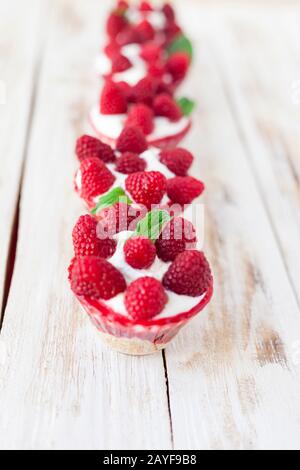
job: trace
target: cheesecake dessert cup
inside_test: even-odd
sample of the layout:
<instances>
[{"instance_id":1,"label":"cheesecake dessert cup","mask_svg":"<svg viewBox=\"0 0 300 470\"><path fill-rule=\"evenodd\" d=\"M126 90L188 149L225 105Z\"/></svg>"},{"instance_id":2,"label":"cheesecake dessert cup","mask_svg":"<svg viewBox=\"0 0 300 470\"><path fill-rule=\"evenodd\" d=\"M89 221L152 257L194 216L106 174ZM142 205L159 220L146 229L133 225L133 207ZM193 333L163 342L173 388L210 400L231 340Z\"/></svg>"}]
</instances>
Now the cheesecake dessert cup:
<instances>
[{"instance_id":1,"label":"cheesecake dessert cup","mask_svg":"<svg viewBox=\"0 0 300 470\"><path fill-rule=\"evenodd\" d=\"M179 121L173 122L164 117L154 117L154 128L152 133L146 136L147 143L151 146L156 147L161 149L177 147L184 139L186 137L192 126L192 119L187 116L183 116ZM125 114L115 115L104 115L98 112L98 107L94 107L91 111L89 117L90 124L94 133L99 139L114 148L116 147L117 140L124 127L127 117Z\"/></svg>"},{"instance_id":2,"label":"cheesecake dessert cup","mask_svg":"<svg viewBox=\"0 0 300 470\"><path fill-rule=\"evenodd\" d=\"M183 327L206 307L212 298L213 292L213 283L198 303L192 308L183 312L172 315L173 312L169 311L169 316L152 321L135 323L114 310L101 301L82 296L77 298L84 310L88 315L93 324L97 329L103 342L112 349L118 352L129 355L148 355L164 349L176 336Z\"/></svg>"}]
</instances>

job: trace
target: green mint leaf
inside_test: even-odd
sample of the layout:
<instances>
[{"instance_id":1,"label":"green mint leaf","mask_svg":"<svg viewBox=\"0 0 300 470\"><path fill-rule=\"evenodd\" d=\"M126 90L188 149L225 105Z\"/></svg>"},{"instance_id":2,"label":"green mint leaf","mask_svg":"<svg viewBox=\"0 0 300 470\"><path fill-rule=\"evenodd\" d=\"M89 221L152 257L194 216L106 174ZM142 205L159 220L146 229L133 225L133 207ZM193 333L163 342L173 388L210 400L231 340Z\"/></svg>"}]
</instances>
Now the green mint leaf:
<instances>
[{"instance_id":1,"label":"green mint leaf","mask_svg":"<svg viewBox=\"0 0 300 470\"><path fill-rule=\"evenodd\" d=\"M136 229L135 236L146 236L154 242L157 240L162 230L164 224L165 224L171 220L170 214L164 210L155 210L148 213L138 224Z\"/></svg>"},{"instance_id":2,"label":"green mint leaf","mask_svg":"<svg viewBox=\"0 0 300 470\"><path fill-rule=\"evenodd\" d=\"M107 208L113 205L118 202L122 202L128 204L128 205L132 204L132 202L127 196L124 190L120 187L116 187L109 192L103 196L99 197L99 201L95 207L90 213L94 215L106 208Z\"/></svg>"},{"instance_id":3,"label":"green mint leaf","mask_svg":"<svg viewBox=\"0 0 300 470\"><path fill-rule=\"evenodd\" d=\"M192 113L196 105L195 102L187 98L183 97L176 101L181 109L184 116L190 116Z\"/></svg>"},{"instance_id":4,"label":"green mint leaf","mask_svg":"<svg viewBox=\"0 0 300 470\"><path fill-rule=\"evenodd\" d=\"M168 49L169 55L171 55L176 52L185 52L192 60L193 54L193 47L191 42L186 36L182 35L180 35L172 42Z\"/></svg>"}]
</instances>

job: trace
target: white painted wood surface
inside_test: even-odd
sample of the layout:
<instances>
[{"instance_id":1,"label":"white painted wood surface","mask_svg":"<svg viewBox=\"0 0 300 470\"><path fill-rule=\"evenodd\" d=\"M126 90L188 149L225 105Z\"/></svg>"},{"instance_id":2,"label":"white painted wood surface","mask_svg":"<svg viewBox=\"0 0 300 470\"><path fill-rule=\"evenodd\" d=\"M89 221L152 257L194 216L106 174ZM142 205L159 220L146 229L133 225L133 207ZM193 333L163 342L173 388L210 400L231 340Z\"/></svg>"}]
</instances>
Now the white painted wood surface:
<instances>
[{"instance_id":1,"label":"white painted wood surface","mask_svg":"<svg viewBox=\"0 0 300 470\"><path fill-rule=\"evenodd\" d=\"M72 190L72 175L76 166L73 151L75 138L85 129L87 110L99 92L92 65L99 46L106 10L97 0L57 0L49 2L31 0L33 11L15 24L16 36L8 29L4 43L16 45L12 66L6 58L0 69L14 80L14 65L26 60L28 67L22 79L11 82L26 98L18 109L19 124L15 138L11 143L11 121L20 98L0 106L1 128L0 152L1 178L8 172L12 184L0 185L0 217L8 217L8 224L0 225L1 256L0 291L3 287L11 228L17 202L23 160L25 170L21 188L20 218L15 266L0 336L0 449L300 449L300 403L299 212L299 124L300 104L297 100L297 83L300 79L300 68L297 46L300 36L300 7L296 4L280 7L268 1L267 6L218 6L192 0L177 2L180 18L198 46L194 69L185 89L196 97L199 104L193 130L185 144L199 157L194 172L207 183L205 245L216 277L216 293L210 308L183 331L165 353L145 358L128 358L103 348L94 329L73 299L66 280L66 268L71 257L71 229L82 208ZM0 0L0 11L11 16L5 1ZM13 0L10 4L21 6L24 2ZM36 104L30 105L32 93ZM9 205L4 203L9 193Z\"/></svg>"},{"instance_id":2,"label":"white painted wood surface","mask_svg":"<svg viewBox=\"0 0 300 470\"><path fill-rule=\"evenodd\" d=\"M42 39L39 28L41 15L40 3L36 0L29 0L27 4L21 0L17 0L13 2L0 1L0 8L0 113L0 213L0 313L2 308L6 272L8 268L8 256L14 220L16 216L23 162L26 150L26 142L31 120L39 57L39 45L36 40L38 36ZM29 9L32 13L28 14Z\"/></svg>"}]
</instances>

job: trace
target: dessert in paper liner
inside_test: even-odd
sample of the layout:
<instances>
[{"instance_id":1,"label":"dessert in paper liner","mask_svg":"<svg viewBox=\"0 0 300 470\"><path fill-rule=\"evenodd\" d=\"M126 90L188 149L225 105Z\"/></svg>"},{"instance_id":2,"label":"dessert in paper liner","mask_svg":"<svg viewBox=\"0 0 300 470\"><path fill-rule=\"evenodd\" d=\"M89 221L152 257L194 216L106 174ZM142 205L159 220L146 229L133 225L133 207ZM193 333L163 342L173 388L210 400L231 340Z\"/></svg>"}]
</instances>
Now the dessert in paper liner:
<instances>
[{"instance_id":1,"label":"dessert in paper liner","mask_svg":"<svg viewBox=\"0 0 300 470\"><path fill-rule=\"evenodd\" d=\"M77 297L81 305L101 335L102 340L113 349L119 352L130 355L145 355L154 353L165 348L186 324L206 307L212 298L213 292L213 279L209 288L197 305L188 311L182 312L173 316L171 311L169 317L141 322L134 322L113 310L100 300L93 299L83 296Z\"/></svg>"},{"instance_id":2,"label":"dessert in paper liner","mask_svg":"<svg viewBox=\"0 0 300 470\"><path fill-rule=\"evenodd\" d=\"M154 119L155 129L150 135L145 136L149 146L156 147L160 149L173 148L177 147L184 139L186 137L192 126L192 119L189 117L184 117L177 123L171 123L165 118L158 118ZM124 127L124 122L126 121L126 117L122 115L118 115L110 116L111 120L111 125L107 116L103 118L96 107L92 109L89 119L93 131L98 138L115 149L120 130Z\"/></svg>"}]
</instances>

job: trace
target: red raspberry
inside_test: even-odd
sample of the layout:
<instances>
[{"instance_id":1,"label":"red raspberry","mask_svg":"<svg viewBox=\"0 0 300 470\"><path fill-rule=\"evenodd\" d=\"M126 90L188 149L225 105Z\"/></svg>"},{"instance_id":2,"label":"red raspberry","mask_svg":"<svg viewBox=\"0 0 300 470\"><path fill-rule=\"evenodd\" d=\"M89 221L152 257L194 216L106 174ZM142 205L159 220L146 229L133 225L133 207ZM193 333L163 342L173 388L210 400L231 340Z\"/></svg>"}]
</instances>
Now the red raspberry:
<instances>
[{"instance_id":1,"label":"red raspberry","mask_svg":"<svg viewBox=\"0 0 300 470\"><path fill-rule=\"evenodd\" d=\"M142 1L139 6L139 10L142 12L152 12L153 10L153 9L150 3L146 2L147 1Z\"/></svg>"},{"instance_id":2,"label":"red raspberry","mask_svg":"<svg viewBox=\"0 0 300 470\"><path fill-rule=\"evenodd\" d=\"M89 200L108 191L114 183L115 179L114 175L113 175L102 161L97 158L88 158L83 161L80 168L81 174L81 195L84 199Z\"/></svg>"},{"instance_id":3,"label":"red raspberry","mask_svg":"<svg viewBox=\"0 0 300 470\"><path fill-rule=\"evenodd\" d=\"M119 137L117 141L116 146L117 150L122 153L128 152L132 152L138 154L140 154L147 150L148 146L144 135L139 127L129 126L124 128Z\"/></svg>"},{"instance_id":4,"label":"red raspberry","mask_svg":"<svg viewBox=\"0 0 300 470\"><path fill-rule=\"evenodd\" d=\"M149 172L140 172L132 174L128 176L125 183L126 189L129 193L135 202L141 204L145 206L150 210L152 205L156 205L160 203L166 191L167 180L164 175L159 172L155 171Z\"/></svg>"},{"instance_id":5,"label":"red raspberry","mask_svg":"<svg viewBox=\"0 0 300 470\"><path fill-rule=\"evenodd\" d=\"M160 79L164 76L165 72L165 67L164 63L160 61L155 61L157 62L150 63L148 69L148 75L155 78L156 79Z\"/></svg>"},{"instance_id":6,"label":"red raspberry","mask_svg":"<svg viewBox=\"0 0 300 470\"><path fill-rule=\"evenodd\" d=\"M138 156L137 154L126 152L117 160L116 166L116 170L121 173L126 174L136 173L137 172L144 171L146 167L146 161Z\"/></svg>"},{"instance_id":7,"label":"red raspberry","mask_svg":"<svg viewBox=\"0 0 300 470\"><path fill-rule=\"evenodd\" d=\"M88 135L84 135L77 140L76 149L76 153L80 162L86 159L95 157L101 160L106 163L110 163L115 161L116 159L114 152L109 145L105 144L98 139L94 137Z\"/></svg>"},{"instance_id":8,"label":"red raspberry","mask_svg":"<svg viewBox=\"0 0 300 470\"><path fill-rule=\"evenodd\" d=\"M175 148L177 149L163 150L160 154L160 160L163 164L167 166L169 170L178 176L186 176L187 173L193 162L193 155L188 151L184 149L180 148Z\"/></svg>"},{"instance_id":9,"label":"red raspberry","mask_svg":"<svg viewBox=\"0 0 300 470\"><path fill-rule=\"evenodd\" d=\"M132 64L129 59L121 54L119 54L112 57L112 73L119 73L127 70L132 67Z\"/></svg>"},{"instance_id":10,"label":"red raspberry","mask_svg":"<svg viewBox=\"0 0 300 470\"><path fill-rule=\"evenodd\" d=\"M167 193L169 197L173 203L177 203L182 205L189 204L196 198L202 194L205 188L204 184L200 181L192 177L188 176L183 177L177 176L167 181Z\"/></svg>"},{"instance_id":11,"label":"red raspberry","mask_svg":"<svg viewBox=\"0 0 300 470\"><path fill-rule=\"evenodd\" d=\"M153 77L148 76L143 79L140 80L132 89L131 97L131 101L135 103L144 103L151 106L157 89L157 84L156 80L153 79Z\"/></svg>"},{"instance_id":12,"label":"red raspberry","mask_svg":"<svg viewBox=\"0 0 300 470\"><path fill-rule=\"evenodd\" d=\"M120 232L129 230L133 232L136 228L138 221L143 217L143 213L141 216L141 209L130 206L125 203L116 203L116 204L104 210L101 214L101 219L97 227L97 234L99 238L112 237L116 234Z\"/></svg>"},{"instance_id":13,"label":"red raspberry","mask_svg":"<svg viewBox=\"0 0 300 470\"><path fill-rule=\"evenodd\" d=\"M155 31L153 27L150 22L145 19L135 27L135 30L139 37L141 43L145 43L145 42L153 40L155 36Z\"/></svg>"},{"instance_id":14,"label":"red raspberry","mask_svg":"<svg viewBox=\"0 0 300 470\"><path fill-rule=\"evenodd\" d=\"M111 264L103 258L92 256L87 256L85 257L79 257L72 261L69 271L69 277L72 291L79 296L85 296L100 299L108 300L125 291L126 289L126 282L122 274Z\"/></svg>"},{"instance_id":15,"label":"red raspberry","mask_svg":"<svg viewBox=\"0 0 300 470\"><path fill-rule=\"evenodd\" d=\"M125 13L128 10L129 6L128 2L124 0L120 0L118 1L117 10L120 11L121 11Z\"/></svg>"},{"instance_id":16,"label":"red raspberry","mask_svg":"<svg viewBox=\"0 0 300 470\"><path fill-rule=\"evenodd\" d=\"M127 83L124 81L120 81L122 82L117 82L118 87L121 89L127 101L130 98L131 94L132 87Z\"/></svg>"},{"instance_id":17,"label":"red raspberry","mask_svg":"<svg viewBox=\"0 0 300 470\"><path fill-rule=\"evenodd\" d=\"M146 61L147 62L156 62L156 61L161 59L162 54L162 50L161 45L153 41L152 42L148 42L142 46L140 55L142 59Z\"/></svg>"},{"instance_id":18,"label":"red raspberry","mask_svg":"<svg viewBox=\"0 0 300 470\"><path fill-rule=\"evenodd\" d=\"M124 30L124 29L127 25L127 22L125 16L121 14L118 13L120 12L115 12L111 13L107 21L106 27L107 33L111 38L115 38L120 32Z\"/></svg>"},{"instance_id":19,"label":"red raspberry","mask_svg":"<svg viewBox=\"0 0 300 470\"><path fill-rule=\"evenodd\" d=\"M168 96L173 97L174 93L174 90L172 84L167 84L163 81L161 80L158 85L157 89L157 93L158 95L165 94L170 95Z\"/></svg>"},{"instance_id":20,"label":"red raspberry","mask_svg":"<svg viewBox=\"0 0 300 470\"><path fill-rule=\"evenodd\" d=\"M154 124L153 120L154 118L153 111L146 105L141 103L136 105L135 105L130 109L126 123L126 126L134 126L139 127L142 131L145 136L151 134L154 128Z\"/></svg>"},{"instance_id":21,"label":"red raspberry","mask_svg":"<svg viewBox=\"0 0 300 470\"><path fill-rule=\"evenodd\" d=\"M116 54L117 56L120 52L120 48L119 45L112 41L113 42L111 42L105 46L104 51L108 58L113 59Z\"/></svg>"},{"instance_id":22,"label":"red raspberry","mask_svg":"<svg viewBox=\"0 0 300 470\"><path fill-rule=\"evenodd\" d=\"M181 52L177 52L177 53L172 54L168 61L166 65L167 71L171 74L173 79L175 82L183 80L187 74L190 64L190 60L189 56L185 53Z\"/></svg>"},{"instance_id":23,"label":"red raspberry","mask_svg":"<svg viewBox=\"0 0 300 470\"><path fill-rule=\"evenodd\" d=\"M173 41L182 34L182 31L178 24L177 25L175 21L174 22L170 22L168 23L166 29L165 27L166 42L166 46L170 44L172 44Z\"/></svg>"},{"instance_id":24,"label":"red raspberry","mask_svg":"<svg viewBox=\"0 0 300 470\"><path fill-rule=\"evenodd\" d=\"M162 116L167 118L174 122L179 121L182 117L182 112L178 104L167 94L159 94L154 100L154 104L153 106L156 116Z\"/></svg>"},{"instance_id":25,"label":"red raspberry","mask_svg":"<svg viewBox=\"0 0 300 470\"><path fill-rule=\"evenodd\" d=\"M143 277L135 281L130 285L125 293L125 305L128 313L134 321L142 320L148 320L160 314L164 308L168 300L167 295L161 283L156 279L149 277Z\"/></svg>"},{"instance_id":26,"label":"red raspberry","mask_svg":"<svg viewBox=\"0 0 300 470\"><path fill-rule=\"evenodd\" d=\"M117 39L120 46L123 46L135 43L140 43L140 37L138 31L131 25L127 27L119 34Z\"/></svg>"},{"instance_id":27,"label":"red raspberry","mask_svg":"<svg viewBox=\"0 0 300 470\"><path fill-rule=\"evenodd\" d=\"M209 264L203 253L195 250L191 250L189 251L185 251L178 255L164 276L163 280L163 284L165 288L180 295L185 295L193 297L197 297L204 294L212 283L212 276Z\"/></svg>"},{"instance_id":28,"label":"red raspberry","mask_svg":"<svg viewBox=\"0 0 300 470\"><path fill-rule=\"evenodd\" d=\"M192 223L187 220L180 217L176 217L170 222L166 225L161 233L159 238L156 242L156 248L158 257L165 262L174 261L177 255L182 252L188 249L194 249L196 246L197 238L195 229Z\"/></svg>"},{"instance_id":29,"label":"red raspberry","mask_svg":"<svg viewBox=\"0 0 300 470\"><path fill-rule=\"evenodd\" d=\"M103 88L100 101L100 112L103 114L122 114L127 112L127 101L122 89L116 84L111 81L107 81Z\"/></svg>"},{"instance_id":30,"label":"red raspberry","mask_svg":"<svg viewBox=\"0 0 300 470\"><path fill-rule=\"evenodd\" d=\"M167 3L163 6L162 10L166 17L168 21L173 22L175 19L175 12L172 6L168 3Z\"/></svg>"},{"instance_id":31,"label":"red raspberry","mask_svg":"<svg viewBox=\"0 0 300 470\"><path fill-rule=\"evenodd\" d=\"M154 244L149 238L140 236L142 237L137 237L131 238L125 243L124 248L125 259L128 264L132 267L136 269L148 269L153 263L155 259L156 255L156 249Z\"/></svg>"},{"instance_id":32,"label":"red raspberry","mask_svg":"<svg viewBox=\"0 0 300 470\"><path fill-rule=\"evenodd\" d=\"M89 215L85 215L80 217L73 230L73 235L72 233L75 256L98 256L105 259L109 258L114 254L117 245L116 241L109 238L99 239L97 235L97 225L98 223L96 219Z\"/></svg>"}]
</instances>

